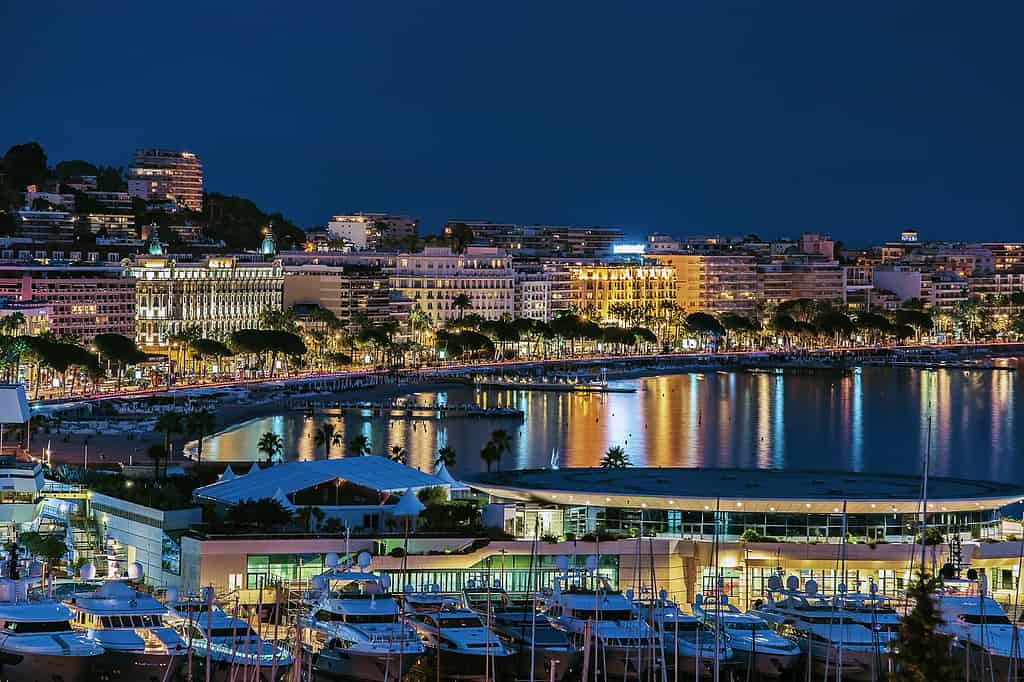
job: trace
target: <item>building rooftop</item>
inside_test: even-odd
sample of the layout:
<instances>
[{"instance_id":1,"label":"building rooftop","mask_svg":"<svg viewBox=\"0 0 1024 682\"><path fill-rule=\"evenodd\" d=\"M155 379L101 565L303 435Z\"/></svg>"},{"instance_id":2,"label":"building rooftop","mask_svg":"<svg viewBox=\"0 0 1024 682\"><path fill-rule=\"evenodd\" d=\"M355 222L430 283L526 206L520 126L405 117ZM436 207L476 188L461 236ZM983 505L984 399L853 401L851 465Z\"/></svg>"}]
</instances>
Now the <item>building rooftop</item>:
<instances>
[{"instance_id":1,"label":"building rooftop","mask_svg":"<svg viewBox=\"0 0 1024 682\"><path fill-rule=\"evenodd\" d=\"M409 488L416 489L438 486L447 486L445 482L432 475L379 456L365 456L334 459L284 463L261 469L254 467L249 473L198 488L194 492L195 498L232 506L246 500L272 498L280 489L286 496L338 479L381 492L403 492Z\"/></svg>"},{"instance_id":2,"label":"building rooftop","mask_svg":"<svg viewBox=\"0 0 1024 682\"><path fill-rule=\"evenodd\" d=\"M482 474L470 477L465 481L473 487L501 498L566 505L693 510L823 513L840 513L845 502L850 513L916 512L920 510L921 480L918 476L837 472L743 469L640 468L622 469L580 468L531 470ZM1024 486L950 478L929 477L929 510L938 512L998 508L1024 499Z\"/></svg>"}]
</instances>

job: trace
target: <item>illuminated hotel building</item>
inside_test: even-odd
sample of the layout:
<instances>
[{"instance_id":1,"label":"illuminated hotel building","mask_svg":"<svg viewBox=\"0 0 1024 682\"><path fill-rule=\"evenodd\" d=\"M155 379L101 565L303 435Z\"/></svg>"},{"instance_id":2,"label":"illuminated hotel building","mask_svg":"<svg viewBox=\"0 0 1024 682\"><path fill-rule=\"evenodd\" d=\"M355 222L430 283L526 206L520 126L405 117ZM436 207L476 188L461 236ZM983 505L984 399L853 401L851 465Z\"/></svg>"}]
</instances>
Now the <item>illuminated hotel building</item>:
<instances>
[{"instance_id":1,"label":"illuminated hotel building","mask_svg":"<svg viewBox=\"0 0 1024 682\"><path fill-rule=\"evenodd\" d=\"M286 309L296 306L318 306L332 312L351 334L357 332L356 315L361 314L372 324L379 324L391 321L401 322L400 309L390 296L388 275L380 267L360 264L337 265L308 264L295 266L285 266L285 275L283 289L283 304Z\"/></svg>"},{"instance_id":2,"label":"illuminated hotel building","mask_svg":"<svg viewBox=\"0 0 1024 682\"><path fill-rule=\"evenodd\" d=\"M59 336L70 335L86 343L99 333L118 333L132 338L135 334L135 282L123 278L121 267L82 265L49 266L45 265L2 265L0 269L0 297L15 301L45 304L48 309L50 330Z\"/></svg>"},{"instance_id":3,"label":"illuminated hotel building","mask_svg":"<svg viewBox=\"0 0 1024 682\"><path fill-rule=\"evenodd\" d=\"M753 312L758 297L757 260L755 256L743 254L659 254L649 257L660 265L672 267L675 271L676 296L675 301L680 308L688 312L704 311L748 314Z\"/></svg>"},{"instance_id":4,"label":"illuminated hotel building","mask_svg":"<svg viewBox=\"0 0 1024 682\"><path fill-rule=\"evenodd\" d=\"M197 263L180 263L161 254L124 261L124 276L135 285L138 344L148 348L167 348L169 337L193 326L198 328L202 337L223 340L233 331L257 327L260 315L265 309L280 310L282 305L283 266L280 261L249 263L230 257L211 257Z\"/></svg>"},{"instance_id":5,"label":"illuminated hotel building","mask_svg":"<svg viewBox=\"0 0 1024 682\"><path fill-rule=\"evenodd\" d=\"M676 295L676 275L673 268L660 265L611 264L575 264L569 266L573 307L580 313L598 321L618 319L620 306L636 312L643 311L653 315L661 309L664 303L674 302Z\"/></svg>"},{"instance_id":6,"label":"illuminated hotel building","mask_svg":"<svg viewBox=\"0 0 1024 682\"><path fill-rule=\"evenodd\" d=\"M436 325L467 315L476 314L485 319L495 320L514 315L515 273L512 266L512 259L501 249L486 247L468 247L464 253L456 253L447 248L433 247L420 253L400 254L390 280L392 290L427 314ZM471 304L463 311L454 306L455 299L464 293Z\"/></svg>"},{"instance_id":7,"label":"illuminated hotel building","mask_svg":"<svg viewBox=\"0 0 1024 682\"><path fill-rule=\"evenodd\" d=\"M179 208L186 208L198 212L203 210L203 167L198 157L193 152L152 149L141 149L136 151L134 163L129 169L128 186L130 195L149 201L160 201L173 200Z\"/></svg>"}]
</instances>

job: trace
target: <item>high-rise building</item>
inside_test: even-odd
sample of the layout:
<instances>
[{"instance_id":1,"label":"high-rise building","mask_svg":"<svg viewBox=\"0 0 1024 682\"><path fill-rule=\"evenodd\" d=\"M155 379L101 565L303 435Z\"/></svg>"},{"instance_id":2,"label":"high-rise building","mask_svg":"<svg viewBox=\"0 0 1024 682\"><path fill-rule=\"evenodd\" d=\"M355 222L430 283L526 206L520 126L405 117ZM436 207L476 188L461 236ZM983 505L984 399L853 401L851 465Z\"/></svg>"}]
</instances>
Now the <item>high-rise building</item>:
<instances>
[{"instance_id":1,"label":"high-rise building","mask_svg":"<svg viewBox=\"0 0 1024 682\"><path fill-rule=\"evenodd\" d=\"M758 300L758 288L756 264L757 257L736 252L735 254L657 254L647 256L659 264L675 268L676 303L682 309L688 312L706 311L711 312L732 312L740 314L749 314L753 312Z\"/></svg>"},{"instance_id":2,"label":"high-rise building","mask_svg":"<svg viewBox=\"0 0 1024 682\"><path fill-rule=\"evenodd\" d=\"M69 242L73 241L74 237L75 219L72 213L64 211L56 211L23 209L15 211L15 222L18 236L32 239L38 241Z\"/></svg>"},{"instance_id":3,"label":"high-rise building","mask_svg":"<svg viewBox=\"0 0 1024 682\"><path fill-rule=\"evenodd\" d=\"M63 266L29 265L1 265L0 270L0 297L17 301L44 304L48 310L50 330L57 335L71 335L86 343L99 333L117 333L133 338L135 334L135 283L122 277L122 268L114 266L67 265Z\"/></svg>"},{"instance_id":4,"label":"high-rise building","mask_svg":"<svg viewBox=\"0 0 1024 682\"><path fill-rule=\"evenodd\" d=\"M759 260L756 267L758 287L758 300L768 305L777 305L785 300L804 299L841 304L846 301L846 289L845 270L835 260L806 255L789 255L785 256L775 256Z\"/></svg>"},{"instance_id":5,"label":"high-rise building","mask_svg":"<svg viewBox=\"0 0 1024 682\"><path fill-rule=\"evenodd\" d=\"M390 244L418 236L419 220L408 216L379 213L358 213L347 215L334 215L327 224L327 232L333 238L350 242L359 250L377 250Z\"/></svg>"},{"instance_id":6,"label":"high-rise building","mask_svg":"<svg viewBox=\"0 0 1024 682\"><path fill-rule=\"evenodd\" d=\"M210 257L201 262L181 262L159 254L125 261L124 276L135 283L137 322L137 340L142 347L158 349L167 348L171 337L190 327L196 327L202 337L224 340L234 331L258 327L260 314L266 310L281 310L282 303L283 268L280 261L264 262L242 262L232 257Z\"/></svg>"},{"instance_id":7,"label":"high-rise building","mask_svg":"<svg viewBox=\"0 0 1024 682\"><path fill-rule=\"evenodd\" d=\"M572 302L572 281L568 266L565 262L557 261L527 260L518 259L514 262L515 284L514 317L548 321L571 310Z\"/></svg>"},{"instance_id":8,"label":"high-rise building","mask_svg":"<svg viewBox=\"0 0 1024 682\"><path fill-rule=\"evenodd\" d=\"M203 211L203 167L198 157L193 152L155 149L141 149L136 151L134 162L129 169L128 187L130 195L149 201L174 201L178 207L196 211Z\"/></svg>"},{"instance_id":9,"label":"high-rise building","mask_svg":"<svg viewBox=\"0 0 1024 682\"><path fill-rule=\"evenodd\" d=\"M500 248L514 256L563 257L577 259L601 258L612 255L613 244L623 239L623 232L618 228L538 225L522 225L475 220L449 220L444 227L444 234L450 237L463 227L471 231L473 244Z\"/></svg>"},{"instance_id":10,"label":"high-rise building","mask_svg":"<svg viewBox=\"0 0 1024 682\"><path fill-rule=\"evenodd\" d=\"M437 325L472 313L491 320L514 315L515 274L510 257L501 249L482 247L468 247L464 253L456 253L446 248L430 247L419 253L399 254L390 282L392 290L421 309ZM467 296L468 306L461 308L456 305L461 295Z\"/></svg>"},{"instance_id":11,"label":"high-rise building","mask_svg":"<svg viewBox=\"0 0 1024 682\"><path fill-rule=\"evenodd\" d=\"M592 264L574 264L569 266L572 289L572 304L576 311L596 321L617 320L634 322L645 317L653 317L659 314L665 303L676 302L676 272L673 267L659 264L596 263Z\"/></svg>"},{"instance_id":12,"label":"high-rise building","mask_svg":"<svg viewBox=\"0 0 1024 682\"><path fill-rule=\"evenodd\" d=\"M360 314L372 325L394 320L400 323L399 308L394 305L389 288L389 276L378 266L355 264L337 266L308 264L285 267L283 304L286 309L295 306L318 306L334 313L350 334L357 331L356 322Z\"/></svg>"}]
</instances>

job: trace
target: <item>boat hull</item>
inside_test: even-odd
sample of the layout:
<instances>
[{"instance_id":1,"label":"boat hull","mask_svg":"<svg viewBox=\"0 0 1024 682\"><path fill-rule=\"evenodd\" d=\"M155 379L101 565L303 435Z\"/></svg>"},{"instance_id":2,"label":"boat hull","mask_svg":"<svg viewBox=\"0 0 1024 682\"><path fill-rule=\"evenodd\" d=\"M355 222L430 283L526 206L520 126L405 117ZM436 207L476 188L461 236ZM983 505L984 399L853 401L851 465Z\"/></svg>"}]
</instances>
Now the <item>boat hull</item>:
<instances>
[{"instance_id":1,"label":"boat hull","mask_svg":"<svg viewBox=\"0 0 1024 682\"><path fill-rule=\"evenodd\" d=\"M62 680L62 682L89 682L95 679L94 667L99 656L68 656L56 655L11 653L0 651L0 680L7 682L49 682L53 680Z\"/></svg>"},{"instance_id":2,"label":"boat hull","mask_svg":"<svg viewBox=\"0 0 1024 682\"><path fill-rule=\"evenodd\" d=\"M383 656L378 652L355 652L338 649L324 648L314 657L313 668L318 678L342 681L379 682L399 682L421 657L417 655L397 655Z\"/></svg>"},{"instance_id":3,"label":"boat hull","mask_svg":"<svg viewBox=\"0 0 1024 682\"><path fill-rule=\"evenodd\" d=\"M572 674L581 669L582 654L579 650L571 649L558 649L539 647L534 651L527 647L523 647L506 658L508 668L517 680L550 680L554 670L554 679L559 680L565 679ZM531 676L531 660L533 664Z\"/></svg>"},{"instance_id":4,"label":"boat hull","mask_svg":"<svg viewBox=\"0 0 1024 682\"><path fill-rule=\"evenodd\" d=\"M163 682L174 678L176 671L185 663L185 655L151 654L108 650L96 659L94 679L100 682L118 682L130 680L134 682Z\"/></svg>"},{"instance_id":5,"label":"boat hull","mask_svg":"<svg viewBox=\"0 0 1024 682\"><path fill-rule=\"evenodd\" d=\"M643 679L651 668L651 659L649 647L645 646L641 647L605 646L598 641L591 652L589 664L592 671L596 668L598 675L616 679L623 679L629 677Z\"/></svg>"},{"instance_id":6,"label":"boat hull","mask_svg":"<svg viewBox=\"0 0 1024 682\"><path fill-rule=\"evenodd\" d=\"M734 656L733 661L744 670L750 667L753 673L760 677L771 679L781 677L796 667L802 658L802 654L785 654L745 651L736 649L734 644L733 650Z\"/></svg>"},{"instance_id":7,"label":"boat hull","mask_svg":"<svg viewBox=\"0 0 1024 682\"><path fill-rule=\"evenodd\" d=\"M441 651L439 655L437 649L428 649L424 664L429 673L436 674L439 667L441 680L493 680L494 678L510 680L514 678L512 659L507 653L499 656L447 651Z\"/></svg>"},{"instance_id":8,"label":"boat hull","mask_svg":"<svg viewBox=\"0 0 1024 682\"><path fill-rule=\"evenodd\" d=\"M876 679L885 679L892 665L890 654L883 647L877 652L867 649L845 649L840 653L838 648L834 646L814 645L810 656L812 671L815 675L824 676L827 668L829 677L835 677L838 670L842 671L842 679L852 682L869 682Z\"/></svg>"},{"instance_id":9,"label":"boat hull","mask_svg":"<svg viewBox=\"0 0 1024 682\"><path fill-rule=\"evenodd\" d=\"M246 668L241 663L237 664L232 668L231 662L226 660L212 660L211 665L211 673L210 678L211 682L230 682L232 678L232 669L234 669L234 680L240 680ZM272 665L260 665L258 677L255 678L255 682L280 682L286 679L291 669L291 662L277 666L276 671ZM194 668L194 679L205 680L205 659L198 659L198 663ZM254 671L252 665L248 669L248 680L253 680ZM197 659L195 657L192 662L197 663Z\"/></svg>"}]
</instances>

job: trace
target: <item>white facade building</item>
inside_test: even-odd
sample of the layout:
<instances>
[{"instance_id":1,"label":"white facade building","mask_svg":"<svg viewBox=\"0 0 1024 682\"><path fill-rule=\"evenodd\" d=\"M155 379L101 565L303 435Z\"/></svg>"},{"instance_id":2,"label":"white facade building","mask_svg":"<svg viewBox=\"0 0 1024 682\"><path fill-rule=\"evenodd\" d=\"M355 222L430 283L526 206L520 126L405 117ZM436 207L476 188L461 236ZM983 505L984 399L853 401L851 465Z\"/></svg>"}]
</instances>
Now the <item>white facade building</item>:
<instances>
[{"instance_id":1,"label":"white facade building","mask_svg":"<svg viewBox=\"0 0 1024 682\"><path fill-rule=\"evenodd\" d=\"M394 241L418 235L419 220L408 216L392 215L381 213L358 213L347 215L334 215L328 223L327 231L333 239L350 241L357 250L377 250L385 241Z\"/></svg>"},{"instance_id":2,"label":"white facade building","mask_svg":"<svg viewBox=\"0 0 1024 682\"><path fill-rule=\"evenodd\" d=\"M515 272L512 266L512 259L501 249L490 247L470 247L463 253L456 253L447 248L427 248L422 253L400 254L391 281L391 289L424 311L436 325L473 313L492 320L515 316ZM455 302L463 294L469 299L469 305L464 311L455 306Z\"/></svg>"}]
</instances>

